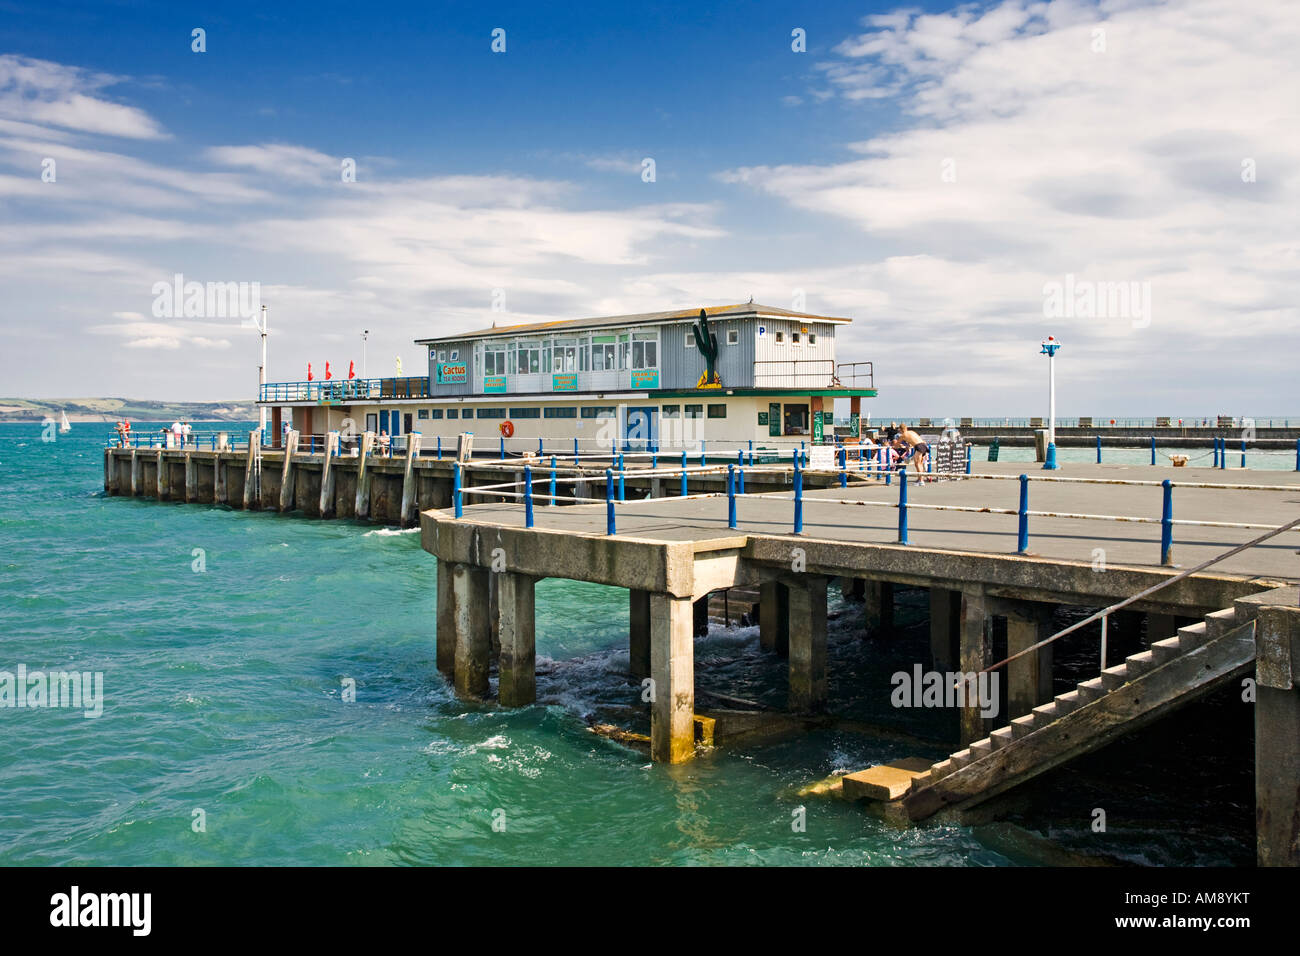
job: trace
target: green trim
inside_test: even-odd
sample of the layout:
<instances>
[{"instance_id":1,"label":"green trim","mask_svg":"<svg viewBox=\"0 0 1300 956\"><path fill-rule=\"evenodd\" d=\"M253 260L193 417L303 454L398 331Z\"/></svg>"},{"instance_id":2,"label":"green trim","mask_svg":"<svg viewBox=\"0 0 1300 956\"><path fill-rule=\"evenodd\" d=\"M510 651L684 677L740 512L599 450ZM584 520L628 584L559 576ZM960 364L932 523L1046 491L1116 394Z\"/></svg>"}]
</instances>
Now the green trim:
<instances>
[{"instance_id":1,"label":"green trim","mask_svg":"<svg viewBox=\"0 0 1300 956\"><path fill-rule=\"evenodd\" d=\"M877 397L878 391L874 389L803 389L777 388L742 388L724 389L651 390L648 397L657 398L699 397L742 398L752 396L771 396L808 397L812 396L851 397Z\"/></svg>"}]
</instances>

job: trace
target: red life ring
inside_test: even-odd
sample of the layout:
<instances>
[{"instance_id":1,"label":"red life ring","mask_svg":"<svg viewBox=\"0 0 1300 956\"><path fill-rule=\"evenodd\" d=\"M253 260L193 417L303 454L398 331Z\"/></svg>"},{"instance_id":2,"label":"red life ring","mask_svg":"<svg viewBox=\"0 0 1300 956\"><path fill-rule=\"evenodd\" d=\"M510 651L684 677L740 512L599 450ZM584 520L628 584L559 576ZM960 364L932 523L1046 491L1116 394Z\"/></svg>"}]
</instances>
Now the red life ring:
<instances>
[{"instance_id":1,"label":"red life ring","mask_svg":"<svg viewBox=\"0 0 1300 956\"><path fill-rule=\"evenodd\" d=\"M512 437L514 433L514 426L510 420L506 420L500 424L499 428L502 436L508 438Z\"/></svg>"}]
</instances>

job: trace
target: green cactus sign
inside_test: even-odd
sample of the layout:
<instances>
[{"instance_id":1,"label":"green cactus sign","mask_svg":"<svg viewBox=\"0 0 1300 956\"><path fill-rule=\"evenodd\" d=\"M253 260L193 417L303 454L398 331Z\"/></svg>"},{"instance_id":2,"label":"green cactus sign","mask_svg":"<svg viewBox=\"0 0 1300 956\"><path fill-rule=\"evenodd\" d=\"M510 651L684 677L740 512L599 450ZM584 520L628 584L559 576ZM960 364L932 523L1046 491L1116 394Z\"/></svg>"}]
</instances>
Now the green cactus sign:
<instances>
[{"instance_id":1,"label":"green cactus sign","mask_svg":"<svg viewBox=\"0 0 1300 956\"><path fill-rule=\"evenodd\" d=\"M722 384L716 370L716 365L718 354L718 345L717 336L709 328L706 311L701 308L698 320L693 328L696 345L705 360L706 366L705 372L700 378L697 384L697 388L721 388Z\"/></svg>"}]
</instances>

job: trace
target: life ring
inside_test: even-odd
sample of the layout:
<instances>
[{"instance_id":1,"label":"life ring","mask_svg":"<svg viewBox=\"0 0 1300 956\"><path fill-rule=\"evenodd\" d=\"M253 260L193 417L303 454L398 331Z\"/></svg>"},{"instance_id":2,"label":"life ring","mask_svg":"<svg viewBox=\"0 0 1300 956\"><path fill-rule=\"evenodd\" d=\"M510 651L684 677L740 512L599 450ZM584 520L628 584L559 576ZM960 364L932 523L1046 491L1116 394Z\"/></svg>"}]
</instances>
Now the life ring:
<instances>
[{"instance_id":1,"label":"life ring","mask_svg":"<svg viewBox=\"0 0 1300 956\"><path fill-rule=\"evenodd\" d=\"M514 433L514 428L513 424L509 419L500 424L499 429L502 436L508 438L512 437Z\"/></svg>"}]
</instances>

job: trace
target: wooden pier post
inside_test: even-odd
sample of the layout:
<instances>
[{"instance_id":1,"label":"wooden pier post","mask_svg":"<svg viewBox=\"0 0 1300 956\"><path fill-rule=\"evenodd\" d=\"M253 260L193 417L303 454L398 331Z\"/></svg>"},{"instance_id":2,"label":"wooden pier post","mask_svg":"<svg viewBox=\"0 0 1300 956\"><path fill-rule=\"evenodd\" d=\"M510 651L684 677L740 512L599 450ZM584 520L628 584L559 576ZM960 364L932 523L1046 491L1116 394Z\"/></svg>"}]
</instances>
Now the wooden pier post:
<instances>
[{"instance_id":1,"label":"wooden pier post","mask_svg":"<svg viewBox=\"0 0 1300 956\"><path fill-rule=\"evenodd\" d=\"M1034 708L1053 699L1052 669L1053 665L1053 645L1047 645L1007 664L1007 698L1010 719L1028 715ZM1007 627L1008 655L1019 653L1048 636L1048 620L1039 607L1026 604L1023 608L1010 608L1006 616Z\"/></svg>"},{"instance_id":2,"label":"wooden pier post","mask_svg":"<svg viewBox=\"0 0 1300 956\"><path fill-rule=\"evenodd\" d=\"M941 672L951 672L954 660L954 636L959 630L960 606L955 592L945 588L931 587L929 591L930 623L930 645L933 670Z\"/></svg>"},{"instance_id":3,"label":"wooden pier post","mask_svg":"<svg viewBox=\"0 0 1300 956\"><path fill-rule=\"evenodd\" d=\"M155 497L160 501L166 500L170 495L169 466L164 459L164 451L160 449L156 455L155 492Z\"/></svg>"},{"instance_id":4,"label":"wooden pier post","mask_svg":"<svg viewBox=\"0 0 1300 956\"><path fill-rule=\"evenodd\" d=\"M781 657L787 657L789 653L789 615L788 588L784 583L777 581L769 581L760 584L760 608L759 613L760 635L760 649L777 654Z\"/></svg>"},{"instance_id":5,"label":"wooden pier post","mask_svg":"<svg viewBox=\"0 0 1300 956\"><path fill-rule=\"evenodd\" d=\"M331 431L326 433L318 512L321 518L329 518L335 515L335 473L333 469L333 458L337 454L340 435L338 431Z\"/></svg>"},{"instance_id":6,"label":"wooden pier post","mask_svg":"<svg viewBox=\"0 0 1300 956\"><path fill-rule=\"evenodd\" d=\"M299 434L298 430L290 429L286 433L285 437L278 511L284 512L292 510L294 505L294 484L293 457L297 449Z\"/></svg>"},{"instance_id":7,"label":"wooden pier post","mask_svg":"<svg viewBox=\"0 0 1300 956\"><path fill-rule=\"evenodd\" d=\"M800 583L789 587L789 709L797 713L816 712L824 709L827 697L826 660L827 656L827 623L826 608L828 578L818 575L807 575Z\"/></svg>"},{"instance_id":8,"label":"wooden pier post","mask_svg":"<svg viewBox=\"0 0 1300 956\"><path fill-rule=\"evenodd\" d=\"M356 484L356 491L354 509L356 518L363 519L369 517L370 501L370 482L371 476L367 467L371 450L375 439L375 432L367 431L361 437ZM486 602L484 607L486 611Z\"/></svg>"},{"instance_id":9,"label":"wooden pier post","mask_svg":"<svg viewBox=\"0 0 1300 956\"><path fill-rule=\"evenodd\" d=\"M259 502L257 487L260 483L260 430L253 430L249 434L242 499L242 505L245 510L250 509L254 504Z\"/></svg>"},{"instance_id":10,"label":"wooden pier post","mask_svg":"<svg viewBox=\"0 0 1300 956\"><path fill-rule=\"evenodd\" d=\"M499 703L506 707L528 706L536 701L535 634L535 577L510 571L497 574L498 612L496 620L499 650Z\"/></svg>"},{"instance_id":11,"label":"wooden pier post","mask_svg":"<svg viewBox=\"0 0 1300 956\"><path fill-rule=\"evenodd\" d=\"M869 581L865 581L863 616L864 614L864 638L887 635L893 631L894 585L888 581Z\"/></svg>"},{"instance_id":12,"label":"wooden pier post","mask_svg":"<svg viewBox=\"0 0 1300 956\"><path fill-rule=\"evenodd\" d=\"M417 490L414 463L419 455L421 443L421 435L417 432L413 432L407 435L407 450L403 483L400 519L400 523L405 526L413 522L415 518L417 503Z\"/></svg>"},{"instance_id":13,"label":"wooden pier post","mask_svg":"<svg viewBox=\"0 0 1300 956\"><path fill-rule=\"evenodd\" d=\"M1256 627L1255 775L1256 791L1257 861L1260 866L1300 866L1300 758L1300 609L1294 605L1297 590L1288 587L1279 591L1290 596L1289 606L1265 606L1260 609Z\"/></svg>"},{"instance_id":14,"label":"wooden pier post","mask_svg":"<svg viewBox=\"0 0 1300 956\"><path fill-rule=\"evenodd\" d=\"M989 615L986 596L982 588L963 589L961 601L961 626L959 656L959 670L965 674L976 673L992 663L992 619ZM983 738L992 729L991 718L986 719L982 716L977 702L968 702L968 706L962 708L960 714L960 744L965 745ZM970 683L965 686L970 690Z\"/></svg>"},{"instance_id":15,"label":"wooden pier post","mask_svg":"<svg viewBox=\"0 0 1300 956\"><path fill-rule=\"evenodd\" d=\"M492 628L489 613L489 570L480 566L465 564L455 564L452 574L453 598L454 603L453 616L455 639L454 685L457 695L464 698L484 698L489 690L489 678L491 635Z\"/></svg>"},{"instance_id":16,"label":"wooden pier post","mask_svg":"<svg viewBox=\"0 0 1300 956\"><path fill-rule=\"evenodd\" d=\"M692 598L654 592L650 597L652 702L651 709L651 757L655 762L682 763L694 757L694 728L693 615Z\"/></svg>"},{"instance_id":17,"label":"wooden pier post","mask_svg":"<svg viewBox=\"0 0 1300 956\"><path fill-rule=\"evenodd\" d=\"M638 680L651 676L651 634L650 591L629 588L629 672L631 677Z\"/></svg>"}]
</instances>

